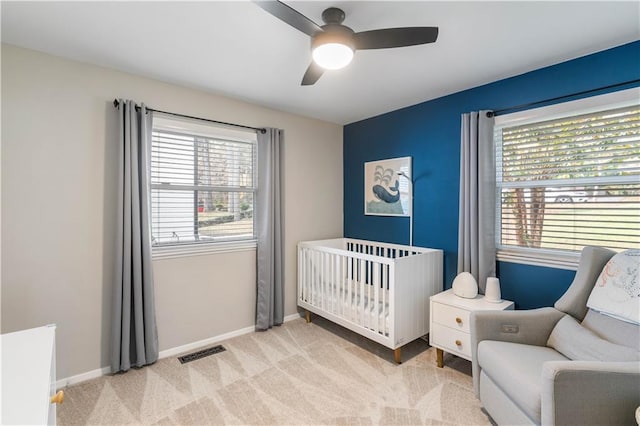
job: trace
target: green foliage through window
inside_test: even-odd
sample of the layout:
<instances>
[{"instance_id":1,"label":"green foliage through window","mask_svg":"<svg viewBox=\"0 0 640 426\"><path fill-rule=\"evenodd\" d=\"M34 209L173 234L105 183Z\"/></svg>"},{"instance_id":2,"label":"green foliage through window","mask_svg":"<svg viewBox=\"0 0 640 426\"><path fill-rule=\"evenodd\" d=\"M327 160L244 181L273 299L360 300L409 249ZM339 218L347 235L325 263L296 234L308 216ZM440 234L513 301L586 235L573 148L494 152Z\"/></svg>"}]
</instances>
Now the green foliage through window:
<instances>
[{"instance_id":1,"label":"green foliage through window","mask_svg":"<svg viewBox=\"0 0 640 426\"><path fill-rule=\"evenodd\" d=\"M632 247L640 247L640 106L626 107L509 127L496 127L497 172L496 177L499 194L499 246L553 249L576 251L587 245L600 245L619 250Z\"/></svg>"}]
</instances>

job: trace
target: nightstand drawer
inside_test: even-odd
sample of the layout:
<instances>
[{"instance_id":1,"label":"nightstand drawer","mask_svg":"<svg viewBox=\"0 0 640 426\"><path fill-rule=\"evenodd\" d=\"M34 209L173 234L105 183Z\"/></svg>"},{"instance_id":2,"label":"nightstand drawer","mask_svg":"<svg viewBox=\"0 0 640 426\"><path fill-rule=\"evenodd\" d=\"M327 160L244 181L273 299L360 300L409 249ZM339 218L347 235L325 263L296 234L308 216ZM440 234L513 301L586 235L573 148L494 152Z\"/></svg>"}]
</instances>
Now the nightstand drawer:
<instances>
[{"instance_id":1,"label":"nightstand drawer","mask_svg":"<svg viewBox=\"0 0 640 426\"><path fill-rule=\"evenodd\" d=\"M470 312L471 311L439 303L433 303L433 316L434 322L443 325L452 329L461 331L466 333L470 333Z\"/></svg>"},{"instance_id":2,"label":"nightstand drawer","mask_svg":"<svg viewBox=\"0 0 640 426\"><path fill-rule=\"evenodd\" d=\"M438 324L432 324L430 344L437 346L449 352L460 356L468 360L471 360L471 353L470 334L464 332L459 330L455 330Z\"/></svg>"}]
</instances>

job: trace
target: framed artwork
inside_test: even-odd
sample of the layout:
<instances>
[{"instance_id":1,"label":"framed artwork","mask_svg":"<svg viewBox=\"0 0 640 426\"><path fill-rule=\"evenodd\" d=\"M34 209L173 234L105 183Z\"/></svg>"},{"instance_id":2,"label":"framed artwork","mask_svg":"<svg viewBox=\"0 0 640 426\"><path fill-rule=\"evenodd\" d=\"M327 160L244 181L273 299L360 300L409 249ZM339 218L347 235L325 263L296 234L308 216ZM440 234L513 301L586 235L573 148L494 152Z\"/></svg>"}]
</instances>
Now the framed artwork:
<instances>
[{"instance_id":1,"label":"framed artwork","mask_svg":"<svg viewBox=\"0 0 640 426\"><path fill-rule=\"evenodd\" d=\"M364 169L365 174L364 185L365 215L400 216L411 216L412 186L409 180L412 175L412 157L403 157L376 161L366 162Z\"/></svg>"}]
</instances>

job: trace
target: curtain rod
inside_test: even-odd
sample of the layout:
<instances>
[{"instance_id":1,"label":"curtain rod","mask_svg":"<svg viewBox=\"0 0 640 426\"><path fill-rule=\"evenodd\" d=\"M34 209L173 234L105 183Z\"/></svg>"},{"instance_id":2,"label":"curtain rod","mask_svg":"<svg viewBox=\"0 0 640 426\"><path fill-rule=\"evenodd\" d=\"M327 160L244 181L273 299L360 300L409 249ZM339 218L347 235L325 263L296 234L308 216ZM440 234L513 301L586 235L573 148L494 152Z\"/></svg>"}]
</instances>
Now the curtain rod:
<instances>
[{"instance_id":1,"label":"curtain rod","mask_svg":"<svg viewBox=\"0 0 640 426\"><path fill-rule=\"evenodd\" d=\"M640 79L636 79L628 81L597 88L574 93L560 96L548 99L515 106L511 107L488 112L486 113L487 117L492 117L519 110L524 109L546 103L560 100L586 94L597 92L603 90L615 88L632 84L636 83L640 83Z\"/></svg>"},{"instance_id":2,"label":"curtain rod","mask_svg":"<svg viewBox=\"0 0 640 426\"><path fill-rule=\"evenodd\" d=\"M182 114L164 111L151 108L145 108L149 111L161 113L180 117L185 118L198 120L235 127L243 128L258 131L263 134L267 132L265 128L259 128L232 123L215 120L186 115ZM113 103L114 107L118 107L119 103L119 99L114 99ZM136 110L139 110L139 105L135 105Z\"/></svg>"}]
</instances>

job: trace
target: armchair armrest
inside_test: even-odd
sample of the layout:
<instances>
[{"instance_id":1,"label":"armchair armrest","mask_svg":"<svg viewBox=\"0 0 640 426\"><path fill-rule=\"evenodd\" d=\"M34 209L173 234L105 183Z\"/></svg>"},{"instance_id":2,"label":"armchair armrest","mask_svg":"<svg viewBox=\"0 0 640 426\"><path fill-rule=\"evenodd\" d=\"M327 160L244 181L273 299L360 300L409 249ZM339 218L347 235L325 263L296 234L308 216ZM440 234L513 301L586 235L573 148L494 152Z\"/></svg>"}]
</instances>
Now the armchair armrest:
<instances>
[{"instance_id":1,"label":"armchair armrest","mask_svg":"<svg viewBox=\"0 0 640 426\"><path fill-rule=\"evenodd\" d=\"M492 340L541 346L545 346L549 336L556 324L565 314L551 307L520 311L475 311L471 313L470 321L473 383L475 394L479 397L479 384L480 368L477 362L477 352L478 344L483 340Z\"/></svg>"},{"instance_id":2,"label":"armchair armrest","mask_svg":"<svg viewBox=\"0 0 640 426\"><path fill-rule=\"evenodd\" d=\"M541 398L542 412L542 425L593 425L616 424L634 424L634 412L640 404L640 362L559 361L552 361L544 364L542 375L542 394Z\"/></svg>"}]
</instances>

